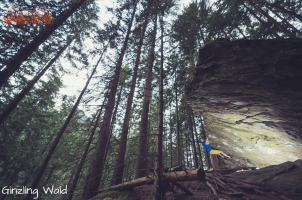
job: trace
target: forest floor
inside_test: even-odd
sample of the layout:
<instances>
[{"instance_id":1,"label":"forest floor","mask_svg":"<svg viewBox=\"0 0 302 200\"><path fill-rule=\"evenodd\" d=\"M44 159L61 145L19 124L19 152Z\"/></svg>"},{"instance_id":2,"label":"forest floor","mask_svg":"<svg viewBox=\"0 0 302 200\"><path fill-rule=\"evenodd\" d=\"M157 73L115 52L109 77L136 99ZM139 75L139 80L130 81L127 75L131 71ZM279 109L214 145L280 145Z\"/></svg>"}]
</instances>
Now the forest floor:
<instances>
[{"instance_id":1,"label":"forest floor","mask_svg":"<svg viewBox=\"0 0 302 200\"><path fill-rule=\"evenodd\" d=\"M205 172L205 179L199 178L199 180L195 177L194 181L189 181L181 182L179 178L183 177L181 172L175 172L179 176L177 180L180 185L172 187L171 183L176 184L169 175L164 176L169 177L171 182L164 181L165 185L161 186L167 191L165 195L165 200L240 200L245 199L254 200L302 200L302 181L301 177L302 173L302 160L298 160L293 162L289 161L277 165L273 165L259 169L254 169L250 168L246 170L230 169ZM101 193L91 200L146 200L152 200L154 195L154 184L146 185L146 184L151 182L147 178L147 182L137 179L136 181L132 181L132 189L126 189L125 186L129 187L129 182L120 185L120 189L124 186L124 190L119 191L115 186L115 190L105 191ZM185 176L193 178L192 174L198 174L199 170L191 171L186 173L190 174ZM193 195L189 195L177 187L180 187L185 190L189 190ZM134 184L141 185L135 187Z\"/></svg>"},{"instance_id":2,"label":"forest floor","mask_svg":"<svg viewBox=\"0 0 302 200\"><path fill-rule=\"evenodd\" d=\"M166 200L220 200L237 200L244 199L241 197L232 197L225 195L220 194L216 195L212 194L209 188L204 181L188 181L184 182L180 182L180 184L190 190L194 195L189 195L184 192L178 188L174 187L175 192L167 192L166 195ZM152 200L154 192L154 186L152 185L145 185L143 186L139 186L135 188L128 198L128 200ZM269 197L261 196L255 196L255 199L260 200L267 200L268 198Z\"/></svg>"},{"instance_id":3,"label":"forest floor","mask_svg":"<svg viewBox=\"0 0 302 200\"><path fill-rule=\"evenodd\" d=\"M243 200L241 199L248 200L301 200L301 196L292 197L290 198L274 197L262 195L258 195L249 193L249 197L248 198L241 196L232 196L220 194L215 195L211 193L210 188L206 185L205 181L196 180L196 181L179 182L181 185L191 191L194 195L188 195L183 191L176 187L174 187L174 192L170 191L166 193L165 200ZM115 200L119 199L132 200L152 200L154 193L154 185L144 185L142 186L137 186L132 190L128 190L120 197L121 193L116 191L110 191L106 193L106 195L97 196L90 200Z\"/></svg>"},{"instance_id":4,"label":"forest floor","mask_svg":"<svg viewBox=\"0 0 302 200\"><path fill-rule=\"evenodd\" d=\"M174 192L167 192L166 195L166 200L198 200L202 199L217 200L217 196L211 194L210 189L209 189L204 181L187 181L185 182L181 182L180 184L190 190L195 195L189 195L184 192L178 188L174 186ZM152 200L154 192L154 186L152 185L146 185L142 186L139 186L135 188L129 197L129 200L143 200L141 199L148 200ZM226 199L222 197L219 198L223 199Z\"/></svg>"}]
</instances>

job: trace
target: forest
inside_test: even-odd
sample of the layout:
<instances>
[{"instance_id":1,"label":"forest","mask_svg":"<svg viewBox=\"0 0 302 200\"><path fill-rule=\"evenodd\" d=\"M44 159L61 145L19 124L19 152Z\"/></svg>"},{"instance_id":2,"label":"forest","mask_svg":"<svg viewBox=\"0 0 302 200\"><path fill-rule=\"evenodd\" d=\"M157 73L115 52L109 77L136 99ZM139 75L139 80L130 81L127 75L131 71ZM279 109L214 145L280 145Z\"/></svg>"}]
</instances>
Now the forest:
<instances>
[{"instance_id":1,"label":"forest","mask_svg":"<svg viewBox=\"0 0 302 200\"><path fill-rule=\"evenodd\" d=\"M19 199L46 199L87 200L93 198L99 190L154 174L154 195L153 199L164 199L162 188L162 178L164 169L169 166L182 165L192 169L209 170L211 165L209 155L200 144L200 139L207 137L204 116L189 105L185 93L185 87L196 71L200 48L222 38L232 41L241 40L302 39L302 2L298 0L194 0L187 2L180 0L123 0L113 1L107 7L103 0L14 0L5 0L0 2L2 21L6 15L13 12L17 18L23 15L22 10L38 9L42 12L51 11L52 22L40 20L38 24L30 21L25 24L7 24L1 21L0 36L0 180L0 200ZM44 189L53 186L59 195L45 194ZM72 85L82 84L79 89L73 90ZM11 189L22 188L23 194ZM68 88L74 92L67 93ZM34 194L34 189L40 192ZM74 79L67 79L69 75ZM62 192L66 188L68 193Z\"/></svg>"}]
</instances>

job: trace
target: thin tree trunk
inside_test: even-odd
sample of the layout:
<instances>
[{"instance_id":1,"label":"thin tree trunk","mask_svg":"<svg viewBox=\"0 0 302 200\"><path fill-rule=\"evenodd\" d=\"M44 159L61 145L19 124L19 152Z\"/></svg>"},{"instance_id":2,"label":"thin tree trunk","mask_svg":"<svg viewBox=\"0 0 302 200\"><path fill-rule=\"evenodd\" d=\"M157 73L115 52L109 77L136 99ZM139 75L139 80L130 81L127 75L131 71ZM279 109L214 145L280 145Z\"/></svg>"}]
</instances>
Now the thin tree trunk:
<instances>
[{"instance_id":1,"label":"thin tree trunk","mask_svg":"<svg viewBox=\"0 0 302 200\"><path fill-rule=\"evenodd\" d=\"M180 136L180 131L178 115L178 96L177 92L176 75L176 70L175 73L175 86L174 84L175 89L175 93L176 109L175 107L176 111L176 126L177 142L177 164L180 165L182 164L181 153Z\"/></svg>"},{"instance_id":2,"label":"thin tree trunk","mask_svg":"<svg viewBox=\"0 0 302 200\"><path fill-rule=\"evenodd\" d=\"M302 21L302 15L300 15L295 12L288 10L283 7L281 7L275 4L276 5L270 5L274 7L275 7L275 8L280 10L285 13L289 14L296 17L301 23Z\"/></svg>"},{"instance_id":3,"label":"thin tree trunk","mask_svg":"<svg viewBox=\"0 0 302 200\"><path fill-rule=\"evenodd\" d=\"M156 16L154 21L154 25L151 42L151 46L148 59L148 65L144 91L144 96L142 108L140 127L140 131L138 145L138 150L136 164L136 173L135 177L138 178L142 177L147 175L147 159L148 149L147 145L148 133L148 120L149 106L151 97L152 89L152 71L154 60L154 52L156 36L157 24L157 16Z\"/></svg>"},{"instance_id":4,"label":"thin tree trunk","mask_svg":"<svg viewBox=\"0 0 302 200\"><path fill-rule=\"evenodd\" d=\"M283 21L281 22L285 22L286 25L289 25L287 26L291 28L300 36L302 36L302 32L300 31L291 24L286 20L281 17L277 12L273 11L273 10L269 5L268 7L268 3L266 3L267 8L278 17Z\"/></svg>"},{"instance_id":5,"label":"thin tree trunk","mask_svg":"<svg viewBox=\"0 0 302 200\"><path fill-rule=\"evenodd\" d=\"M9 187L10 186L14 183L18 181L18 175L22 170L23 172L24 168L23 164L20 164L17 168L15 165L15 169L11 175L10 175L8 180L10 181L6 183ZM4 200L7 195L6 193L2 193L1 191L0 196L1 200Z\"/></svg>"},{"instance_id":6,"label":"thin tree trunk","mask_svg":"<svg viewBox=\"0 0 302 200\"><path fill-rule=\"evenodd\" d=\"M108 45L108 43L106 47L105 47L103 52L93 70L85 85L80 94L69 115L66 119L62 127L58 133L49 150L38 171L31 186L32 189L36 188L46 168L49 161L55 150L58 143L59 143L60 139L65 131L75 112L92 78L94 74L95 73L99 63L101 60L104 53L105 52ZM30 192L25 198L24 200L30 200L32 196L32 195Z\"/></svg>"},{"instance_id":7,"label":"thin tree trunk","mask_svg":"<svg viewBox=\"0 0 302 200\"><path fill-rule=\"evenodd\" d=\"M197 140L197 144L200 161L200 168L204 169L203 168L204 164L203 164L201 151L199 143L199 138L197 132L195 120L194 113L191 107L190 111L191 110L193 121L193 126L195 134L196 140Z\"/></svg>"},{"instance_id":8,"label":"thin tree trunk","mask_svg":"<svg viewBox=\"0 0 302 200\"><path fill-rule=\"evenodd\" d=\"M269 22L266 22L259 17L254 11L244 4L243 5L256 19L261 23L267 27L267 29L270 29L272 34L277 38L281 38L277 33L275 30L270 28Z\"/></svg>"},{"instance_id":9,"label":"thin tree trunk","mask_svg":"<svg viewBox=\"0 0 302 200\"><path fill-rule=\"evenodd\" d=\"M121 135L119 146L118 155L116 161L116 167L113 174L111 185L116 185L122 183L122 180L124 171L125 163L124 165L126 150L127 136L128 134L129 126L131 111L136 83L137 78L138 68L140 61L140 56L146 29L148 22L147 16L142 26L142 34L141 32L140 40L138 46L138 50L135 63L135 66L133 70L133 76L132 78L130 92L128 98L126 110Z\"/></svg>"},{"instance_id":10,"label":"thin tree trunk","mask_svg":"<svg viewBox=\"0 0 302 200\"><path fill-rule=\"evenodd\" d=\"M134 19L137 3L135 3L129 24L128 23L128 28L122 48L116 65L114 79L113 77L111 89L109 95L105 113L103 118L103 122L99 134L97 144L95 148L95 152L92 160L90 166L90 168L85 188L85 192L83 196L83 200L87 200L94 196L100 184L101 179L104 167L105 149L106 148L110 132L110 123L114 106L115 97L117 90L120 74L122 64L124 56L126 51L131 30L132 24Z\"/></svg>"},{"instance_id":11,"label":"thin tree trunk","mask_svg":"<svg viewBox=\"0 0 302 200\"><path fill-rule=\"evenodd\" d=\"M55 169L57 169L55 167L51 167L51 169L46 179L43 184L43 185L47 185L48 182L53 174ZM44 193L45 192L40 192L42 193L38 193L38 199L42 199L42 197ZM41 186L40 189L42 189Z\"/></svg>"},{"instance_id":12,"label":"thin tree trunk","mask_svg":"<svg viewBox=\"0 0 302 200\"><path fill-rule=\"evenodd\" d=\"M18 53L13 56L10 61L0 73L0 87L6 82L12 74L19 69L23 62L27 60L32 53L38 49L39 45L46 41L51 34L59 27L80 7L88 0L81 0L77 3L72 5L69 10L68 10L64 12L54 21L52 25L49 25L43 30L27 45L19 50Z\"/></svg>"},{"instance_id":13,"label":"thin tree trunk","mask_svg":"<svg viewBox=\"0 0 302 200\"><path fill-rule=\"evenodd\" d=\"M55 169L56 168L52 167L46 179L43 184L43 185L47 185L47 184ZM45 192L39 192L38 194L37 192L38 198L34 198L37 199L42 199L42 197L44 193ZM40 191L43 189L40 187L39 190Z\"/></svg>"},{"instance_id":14,"label":"thin tree trunk","mask_svg":"<svg viewBox=\"0 0 302 200\"><path fill-rule=\"evenodd\" d=\"M180 140L181 138L180 143L181 141L180 146L180 150L181 160L182 162L180 163L184 164L185 158L184 152L185 154L184 148L185 144L184 146L184 140L182 136L180 135L183 134L184 136L184 131L187 131L182 129L184 128L182 127L181 126L179 134L180 136ZM183 115L182 117L183 113L181 112L180 112L181 116L180 118L182 119ZM185 120L180 120L180 121L184 121Z\"/></svg>"},{"instance_id":15,"label":"thin tree trunk","mask_svg":"<svg viewBox=\"0 0 302 200\"><path fill-rule=\"evenodd\" d=\"M161 53L160 70L159 91L158 113L158 124L157 141L157 145L155 163L155 168L154 172L155 176L154 184L155 190L154 200L162 200L164 197L164 193L162 189L162 175L163 171L162 166L162 156L163 150L162 152L163 140L163 114L164 110L163 89L163 81L164 77L163 64L164 60L163 51L163 34L164 30L163 23L163 13L160 18L161 38Z\"/></svg>"},{"instance_id":16,"label":"thin tree trunk","mask_svg":"<svg viewBox=\"0 0 302 200\"><path fill-rule=\"evenodd\" d=\"M173 139L172 134L172 121L171 123L172 119L172 113L171 115L172 111L171 108L171 104L172 100L170 103L170 166L173 166L173 142L172 137Z\"/></svg>"},{"instance_id":17,"label":"thin tree trunk","mask_svg":"<svg viewBox=\"0 0 302 200\"><path fill-rule=\"evenodd\" d=\"M247 38L242 31L237 25L236 28L240 33L243 37L244 39L248 39Z\"/></svg>"},{"instance_id":18,"label":"thin tree trunk","mask_svg":"<svg viewBox=\"0 0 302 200\"><path fill-rule=\"evenodd\" d=\"M208 166L208 170L211 166L211 162L210 160L209 153L207 151L203 151L205 152L205 156ZM200 115L201 128L202 134L204 138L202 139L206 139L206 133L204 129L203 121L201 116Z\"/></svg>"},{"instance_id":19,"label":"thin tree trunk","mask_svg":"<svg viewBox=\"0 0 302 200\"><path fill-rule=\"evenodd\" d=\"M84 150L84 152L79 163L78 167L76 172L69 190L67 196L66 200L71 200L73 196L74 192L76 188L77 183L81 172L87 155L90 147L91 142L93 141L93 137L95 133L95 131L98 126L99 120L102 113L102 112L106 98L106 96L105 95L102 106L95 121L94 126L91 132L89 137L88 142Z\"/></svg>"},{"instance_id":20,"label":"thin tree trunk","mask_svg":"<svg viewBox=\"0 0 302 200\"><path fill-rule=\"evenodd\" d=\"M29 92L34 86L38 81L52 65L61 55L65 50L72 42L76 37L78 35L75 35L65 46L61 48L58 52L49 62L32 80L28 82L27 86L16 96L4 110L1 114L0 117L0 123L1 125L4 121L11 113L23 99Z\"/></svg>"},{"instance_id":21,"label":"thin tree trunk","mask_svg":"<svg viewBox=\"0 0 302 200\"><path fill-rule=\"evenodd\" d=\"M291 32L284 27L278 22L273 18L266 12L264 11L257 5L252 2L250 1L252 0L248 0L249 4L255 8L258 12L265 16L268 20L269 21L275 25L276 25L278 29L284 33L289 35L291 37L295 38L296 36Z\"/></svg>"},{"instance_id":22,"label":"thin tree trunk","mask_svg":"<svg viewBox=\"0 0 302 200\"><path fill-rule=\"evenodd\" d=\"M197 155L195 142L193 128L193 122L191 114L191 110L189 106L187 104L186 108L187 106L187 112L189 116L189 126L191 135L192 143L193 150L194 166L196 168L198 168L198 160Z\"/></svg>"},{"instance_id":23,"label":"thin tree trunk","mask_svg":"<svg viewBox=\"0 0 302 200\"><path fill-rule=\"evenodd\" d=\"M110 137L112 134L113 128L116 120L116 116L118 107L120 102L121 96L125 82L125 80L124 80L120 83L121 85L120 92L119 92L116 103L113 113L112 120L111 118L110 133Z\"/></svg>"},{"instance_id":24,"label":"thin tree trunk","mask_svg":"<svg viewBox=\"0 0 302 200\"><path fill-rule=\"evenodd\" d=\"M190 139L187 137L185 137L186 145L186 166L190 167L189 166L190 164L189 161L189 157L190 145L190 141L187 141ZM186 125L187 127L187 124Z\"/></svg>"}]
</instances>

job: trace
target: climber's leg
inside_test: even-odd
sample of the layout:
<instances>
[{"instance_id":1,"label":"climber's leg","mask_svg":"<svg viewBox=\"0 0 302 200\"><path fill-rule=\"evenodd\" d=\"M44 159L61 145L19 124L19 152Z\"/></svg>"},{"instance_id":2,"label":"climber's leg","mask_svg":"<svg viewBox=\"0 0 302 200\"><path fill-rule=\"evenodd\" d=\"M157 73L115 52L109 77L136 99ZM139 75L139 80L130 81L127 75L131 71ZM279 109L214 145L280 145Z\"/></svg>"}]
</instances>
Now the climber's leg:
<instances>
[{"instance_id":1,"label":"climber's leg","mask_svg":"<svg viewBox=\"0 0 302 200\"><path fill-rule=\"evenodd\" d=\"M223 156L227 157L231 159L232 158L223 152L221 150L220 153L222 156L223 158Z\"/></svg>"}]
</instances>

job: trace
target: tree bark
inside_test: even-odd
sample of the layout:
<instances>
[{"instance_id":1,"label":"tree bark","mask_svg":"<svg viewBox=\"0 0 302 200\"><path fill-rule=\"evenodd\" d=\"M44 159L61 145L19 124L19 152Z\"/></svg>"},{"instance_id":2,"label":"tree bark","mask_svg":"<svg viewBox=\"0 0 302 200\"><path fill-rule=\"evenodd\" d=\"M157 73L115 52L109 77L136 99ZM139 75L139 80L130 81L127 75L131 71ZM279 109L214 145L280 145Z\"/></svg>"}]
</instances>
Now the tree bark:
<instances>
[{"instance_id":1,"label":"tree bark","mask_svg":"<svg viewBox=\"0 0 302 200\"><path fill-rule=\"evenodd\" d=\"M172 135L172 116L171 112L172 114L171 105L171 101L170 104L170 127L169 125L170 129L170 166L173 166L173 144L172 140L173 142Z\"/></svg>"},{"instance_id":2,"label":"tree bark","mask_svg":"<svg viewBox=\"0 0 302 200\"><path fill-rule=\"evenodd\" d=\"M283 23L284 21L286 25L291 28L300 36L302 36L302 32L300 31L291 24L286 20L281 17L277 12L275 12L269 4L270 3L265 2L267 3L265 3L268 9L275 15L280 19L281 19Z\"/></svg>"},{"instance_id":3,"label":"tree bark","mask_svg":"<svg viewBox=\"0 0 302 200\"><path fill-rule=\"evenodd\" d=\"M119 105L121 99L121 95L125 84L125 79L121 81L120 86L121 84L120 90L118 94L116 103L113 113L111 121L110 130L110 139L112 134L112 133L116 119L116 116Z\"/></svg>"},{"instance_id":4,"label":"tree bark","mask_svg":"<svg viewBox=\"0 0 302 200\"><path fill-rule=\"evenodd\" d=\"M284 27L278 22L267 13L264 11L257 5L252 2L250 1L252 0L248 0L249 4L254 7L257 11L266 17L268 21L269 21L278 27L278 29L284 33L289 35L291 37L295 38L296 36L291 32Z\"/></svg>"},{"instance_id":5,"label":"tree bark","mask_svg":"<svg viewBox=\"0 0 302 200\"><path fill-rule=\"evenodd\" d=\"M61 48L58 52L49 62L32 80L28 82L27 86L15 97L3 111L0 116L0 123L1 125L4 121L11 113L23 99L29 92L39 80L52 65L61 55L65 50L72 42L76 37L78 35L75 35L65 46Z\"/></svg>"},{"instance_id":6,"label":"tree bark","mask_svg":"<svg viewBox=\"0 0 302 200\"><path fill-rule=\"evenodd\" d=\"M276 4L277 2L276 0L276 3L274 4L270 4L270 6L280 10L285 13L289 14L296 17L301 23L302 21L302 15L300 15L295 12L288 10L283 7L280 7L280 6Z\"/></svg>"},{"instance_id":7,"label":"tree bark","mask_svg":"<svg viewBox=\"0 0 302 200\"><path fill-rule=\"evenodd\" d=\"M158 112L158 125L156 153L155 164L155 171L154 169L155 177L154 183L155 191L154 200L159 200L163 199L164 193L162 189L162 173L163 171L162 166L163 154L162 156L163 150L162 151L163 141L163 115L164 109L163 88L163 82L164 76L163 65L164 61L163 50L163 36L164 28L163 23L164 25L163 18L163 12L160 18L161 38L161 51L160 70L159 91Z\"/></svg>"},{"instance_id":8,"label":"tree bark","mask_svg":"<svg viewBox=\"0 0 302 200\"><path fill-rule=\"evenodd\" d=\"M52 144L37 173L31 186L32 189L36 188L46 168L48 163L56 148L56 147L60 140L67 127L73 116L73 115L77 109L78 106L90 82L94 74L95 73L99 63L101 60L104 53L105 52L108 45L108 43L106 47L105 47L103 52L99 59L86 83L79 96L71 111L65 121L62 127L59 132L58 132L56 137ZM32 196L32 195L30 192L25 198L24 200L30 200Z\"/></svg>"},{"instance_id":9,"label":"tree bark","mask_svg":"<svg viewBox=\"0 0 302 200\"><path fill-rule=\"evenodd\" d=\"M243 37L244 39L248 39L247 38L240 28L239 26L234 27L236 28Z\"/></svg>"},{"instance_id":10,"label":"tree bark","mask_svg":"<svg viewBox=\"0 0 302 200\"><path fill-rule=\"evenodd\" d=\"M199 138L197 132L195 120L194 113L191 107L190 106L190 110L192 115L193 122L193 126L195 134L195 135L197 142L198 152L200 160L200 168L203 168L204 164L203 164L201 151L199 143Z\"/></svg>"},{"instance_id":11,"label":"tree bark","mask_svg":"<svg viewBox=\"0 0 302 200\"><path fill-rule=\"evenodd\" d=\"M104 97L104 100L101 108L99 112L95 121L94 126L91 132L86 146L84 150L84 152L79 163L78 167L69 190L67 196L67 198L63 198L67 200L72 200L73 195L76 188L77 183L81 172L87 155L90 147L90 145L93 139L94 134L99 122L100 117L102 113L104 102L105 104L106 97Z\"/></svg>"},{"instance_id":12,"label":"tree bark","mask_svg":"<svg viewBox=\"0 0 302 200\"><path fill-rule=\"evenodd\" d=\"M16 72L20 67L23 62L26 61L33 52L38 49L39 45L46 41L51 34L59 27L80 7L88 0L80 0L79 2L73 5L72 5L70 9L62 13L52 25L49 25L43 30L27 45L19 50L17 54L14 55L10 61L0 73L0 87L5 83L6 83L10 76Z\"/></svg>"},{"instance_id":13,"label":"tree bark","mask_svg":"<svg viewBox=\"0 0 302 200\"><path fill-rule=\"evenodd\" d=\"M205 140L206 138L206 134L203 123L202 117L200 115L201 130L202 134L204 138ZM210 156L209 158L209 153L207 151L203 151L205 152L205 157L206 159L205 160L207 161L208 169L210 169L211 165Z\"/></svg>"},{"instance_id":14,"label":"tree bark","mask_svg":"<svg viewBox=\"0 0 302 200\"><path fill-rule=\"evenodd\" d=\"M121 68L123 60L127 47L134 18L137 4L135 0L135 4L132 12L130 21L128 25L128 29L125 38L116 66L115 70L115 74L112 81L111 90L110 90L107 104L105 114L104 114L101 128L99 132L98 140L95 148L95 152L93 158L91 162L88 176L83 197L84 200L87 200L94 196L100 184L101 179L104 167L105 149L106 148L110 132L110 127L112 114L114 107L115 96L117 91Z\"/></svg>"},{"instance_id":15,"label":"tree bark","mask_svg":"<svg viewBox=\"0 0 302 200\"><path fill-rule=\"evenodd\" d=\"M190 149L190 141L188 141L189 139L189 137L185 137L185 141L186 145L185 143L186 148L185 146L186 156L186 164L185 165L189 167L190 167L190 162L189 161L190 153L189 155ZM185 123L185 130L187 130L187 123Z\"/></svg>"},{"instance_id":16,"label":"tree bark","mask_svg":"<svg viewBox=\"0 0 302 200\"><path fill-rule=\"evenodd\" d=\"M270 29L272 34L277 38L281 38L277 33L275 30L270 28L269 22L267 22L263 20L250 8L244 4L243 5L256 19L261 23L267 27L267 29ZM271 25L273 25L272 23Z\"/></svg>"},{"instance_id":17,"label":"tree bark","mask_svg":"<svg viewBox=\"0 0 302 200\"><path fill-rule=\"evenodd\" d=\"M176 71L175 74L175 93L176 109L175 107L176 111L176 126L177 142L177 164L180 165L182 164L182 159L181 159L182 157L181 152L180 135L180 131L178 115L178 96L177 92L176 75Z\"/></svg>"},{"instance_id":18,"label":"tree bark","mask_svg":"<svg viewBox=\"0 0 302 200\"><path fill-rule=\"evenodd\" d=\"M156 36L157 26L157 17L155 17L153 32L152 33L151 46L148 59L148 63L147 72L144 91L144 96L142 108L140 127L140 131L138 145L138 150L136 162L136 173L135 177L138 178L142 177L147 175L147 158L148 150L147 145L148 131L148 120L149 106L151 97L152 89L152 71L154 60L154 53Z\"/></svg>"},{"instance_id":19,"label":"tree bark","mask_svg":"<svg viewBox=\"0 0 302 200\"><path fill-rule=\"evenodd\" d=\"M191 110L189 106L187 104L186 108L187 106L187 112L189 116L189 125L191 136L192 141L193 153L195 155L193 155L195 168L198 168L198 161L196 149L196 145L195 145L196 143L194 137L193 126L193 122L191 114Z\"/></svg>"},{"instance_id":20,"label":"tree bark","mask_svg":"<svg viewBox=\"0 0 302 200\"><path fill-rule=\"evenodd\" d=\"M130 92L128 98L126 110L120 140L118 153L116 161L116 165L112 179L111 185L116 185L121 183L122 181L124 171L125 161L126 148L127 138L129 127L130 117L131 113L131 109L133 101L134 93L136 85L137 76L139 63L140 63L140 56L146 29L148 22L147 15L146 18L143 24L142 25L142 32L140 38L140 40L138 46L138 51L136 57L135 66L133 70L133 76L132 78Z\"/></svg>"}]
</instances>

